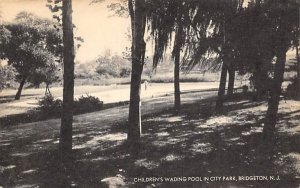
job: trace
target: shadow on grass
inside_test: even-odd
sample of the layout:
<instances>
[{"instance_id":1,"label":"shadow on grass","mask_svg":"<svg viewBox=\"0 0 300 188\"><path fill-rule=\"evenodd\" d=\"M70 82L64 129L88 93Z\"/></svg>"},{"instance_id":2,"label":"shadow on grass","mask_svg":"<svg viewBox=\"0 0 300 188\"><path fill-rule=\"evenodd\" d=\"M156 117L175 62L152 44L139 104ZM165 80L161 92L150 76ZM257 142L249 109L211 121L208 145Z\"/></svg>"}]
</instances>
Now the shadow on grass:
<instances>
[{"instance_id":1,"label":"shadow on grass","mask_svg":"<svg viewBox=\"0 0 300 188\"><path fill-rule=\"evenodd\" d=\"M31 137L12 138L6 142L2 140L0 146L1 158L1 165L6 167L1 176L2 186L11 186L22 185L46 187L61 187L66 180L72 187L103 187L101 180L106 177L121 177L128 187L231 187L298 187L299 185L295 178L299 173L297 158L300 152L299 143L299 132L293 132L277 131L277 138L274 147L265 146L261 138L264 116L261 106L266 104L262 102L251 102L246 99L228 101L226 105L227 112L222 115L215 115L211 104L216 99L210 98L191 104L183 105L180 114L174 115L172 110L166 110L159 113L143 116L143 131L142 142L138 147L139 152L134 156L128 152L128 148L125 143L126 137L126 126L124 122L115 123L109 128L104 129L96 125L87 129L75 129L74 134L74 159L71 170L62 170L58 164L57 149L57 136L45 139L44 135L35 135ZM298 126L296 121L291 121L299 117L299 110L293 110L279 114L278 129L294 128ZM175 177L179 178L188 177L218 177L222 180L173 182L161 181L152 177ZM223 176L241 177L266 176L269 180L227 181L223 180ZM270 176L279 176L280 180L270 180ZM137 183L135 178L140 178ZM12 165L16 167L7 168ZM2 143L9 143L7 146Z\"/></svg>"},{"instance_id":2,"label":"shadow on grass","mask_svg":"<svg viewBox=\"0 0 300 188\"><path fill-rule=\"evenodd\" d=\"M53 114L45 113L37 109L33 109L35 110L31 110L26 113L10 115L4 117L0 117L0 126L5 126L3 127L9 126L26 123L41 121L56 118L60 118L60 116L58 115ZM127 101L122 101L120 102L104 104L101 110L103 110L119 106L124 106L129 104L129 102ZM80 111L80 113L75 113L75 115L83 114L97 111L101 111L99 109L95 109L89 108L91 109L86 109L86 111Z\"/></svg>"}]
</instances>

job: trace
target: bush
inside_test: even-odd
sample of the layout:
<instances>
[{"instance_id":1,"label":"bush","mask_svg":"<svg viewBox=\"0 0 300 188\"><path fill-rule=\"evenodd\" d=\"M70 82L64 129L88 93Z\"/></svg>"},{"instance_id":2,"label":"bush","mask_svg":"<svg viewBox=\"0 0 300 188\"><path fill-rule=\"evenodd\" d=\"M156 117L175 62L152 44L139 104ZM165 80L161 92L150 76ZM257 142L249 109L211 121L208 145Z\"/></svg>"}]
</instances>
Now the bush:
<instances>
[{"instance_id":1,"label":"bush","mask_svg":"<svg viewBox=\"0 0 300 188\"><path fill-rule=\"evenodd\" d=\"M100 110L103 108L103 101L100 101L99 98L92 96L87 95L85 98L85 96L81 96L78 100L75 100L73 104L74 106L74 114L77 114L90 112ZM58 99L54 99L52 95L47 95L40 100L39 101L39 106L38 110L41 112L42 116L56 116L56 117L61 115L62 107L62 100Z\"/></svg>"},{"instance_id":2,"label":"bush","mask_svg":"<svg viewBox=\"0 0 300 188\"><path fill-rule=\"evenodd\" d=\"M124 78L130 76L131 72L131 68L126 67L128 68L124 67L122 68L121 68L119 76L122 78Z\"/></svg>"},{"instance_id":3,"label":"bush","mask_svg":"<svg viewBox=\"0 0 300 188\"><path fill-rule=\"evenodd\" d=\"M55 98L51 95L46 95L41 99L39 101L39 108L38 108L42 113L42 114L51 116L56 115L60 115L62 107L62 100L58 99L53 99Z\"/></svg>"},{"instance_id":4,"label":"bush","mask_svg":"<svg viewBox=\"0 0 300 188\"><path fill-rule=\"evenodd\" d=\"M86 97L82 96L77 100L74 101L74 113L78 114L80 113L84 113L94 111L101 110L103 107L103 101L100 101L98 97L94 97L94 96L87 95Z\"/></svg>"}]
</instances>

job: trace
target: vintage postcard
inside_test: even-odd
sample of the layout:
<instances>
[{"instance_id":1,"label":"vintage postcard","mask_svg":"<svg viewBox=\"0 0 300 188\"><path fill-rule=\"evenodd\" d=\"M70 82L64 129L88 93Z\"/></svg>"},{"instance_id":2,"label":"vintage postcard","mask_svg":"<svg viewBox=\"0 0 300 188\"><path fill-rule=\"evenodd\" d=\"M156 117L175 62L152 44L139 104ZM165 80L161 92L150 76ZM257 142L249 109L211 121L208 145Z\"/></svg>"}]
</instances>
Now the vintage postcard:
<instances>
[{"instance_id":1,"label":"vintage postcard","mask_svg":"<svg viewBox=\"0 0 300 188\"><path fill-rule=\"evenodd\" d=\"M265 187L296 188L300 186L300 111L299 0L90 0L0 0L0 188L59 188L74 187L91 188L107 187L111 188L134 187L188 188L192 187L227 188Z\"/></svg>"}]
</instances>

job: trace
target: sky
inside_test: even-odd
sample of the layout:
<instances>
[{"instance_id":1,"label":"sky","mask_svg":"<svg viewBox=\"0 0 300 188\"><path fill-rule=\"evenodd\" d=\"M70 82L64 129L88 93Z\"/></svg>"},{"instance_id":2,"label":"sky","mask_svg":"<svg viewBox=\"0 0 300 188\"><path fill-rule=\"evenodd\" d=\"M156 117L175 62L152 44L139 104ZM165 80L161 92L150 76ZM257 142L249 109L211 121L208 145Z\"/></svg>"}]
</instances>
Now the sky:
<instances>
[{"instance_id":1,"label":"sky","mask_svg":"<svg viewBox=\"0 0 300 188\"><path fill-rule=\"evenodd\" d=\"M130 42L127 36L130 32L130 22L129 18L114 16L114 12L110 11L107 7L107 5L117 0L106 0L103 2L90 5L91 0L73 0L73 21L76 26L75 35L83 37L85 42L82 45L78 50L76 54L76 62L82 63L96 59L99 55L103 55L109 49L112 55L116 54L121 55L125 48L130 46ZM0 0L0 7L2 19L4 21L12 21L19 12L24 11L31 12L41 17L52 19L52 15L50 11L46 6L47 0ZM147 45L147 50L146 54L149 55L153 53L153 44L148 42ZM288 51L289 56L295 53L292 51Z\"/></svg>"},{"instance_id":2,"label":"sky","mask_svg":"<svg viewBox=\"0 0 300 188\"><path fill-rule=\"evenodd\" d=\"M106 6L115 0L107 0L104 2L90 5L91 0L73 0L73 22L76 26L75 35L83 37L84 42L78 50L76 54L76 61L84 62L96 59L100 55L102 55L105 51L110 50L112 54L117 54L121 55L125 48L130 46L130 42L127 36L129 30L130 24L129 18L114 16L114 12L110 11ZM51 19L52 15L50 11L46 6L47 0L0 0L1 14L3 21L12 21L19 12L24 11L30 12L42 17Z\"/></svg>"}]
</instances>

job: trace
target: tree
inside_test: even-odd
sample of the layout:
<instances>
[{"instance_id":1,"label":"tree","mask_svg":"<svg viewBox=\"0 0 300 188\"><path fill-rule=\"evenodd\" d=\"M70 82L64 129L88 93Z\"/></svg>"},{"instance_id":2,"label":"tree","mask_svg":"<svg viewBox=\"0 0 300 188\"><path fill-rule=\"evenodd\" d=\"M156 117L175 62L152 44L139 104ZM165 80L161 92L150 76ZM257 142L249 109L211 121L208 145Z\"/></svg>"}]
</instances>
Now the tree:
<instances>
[{"instance_id":1,"label":"tree","mask_svg":"<svg viewBox=\"0 0 300 188\"><path fill-rule=\"evenodd\" d=\"M55 82L59 81L60 76L60 71L59 67L58 62L55 61L54 57L49 57L48 62L45 66L42 67L37 69L29 78L28 81L32 83L35 87L40 87L38 86L42 83L45 83L46 87L45 88L45 95L51 95L50 89L50 85Z\"/></svg>"},{"instance_id":2,"label":"tree","mask_svg":"<svg viewBox=\"0 0 300 188\"><path fill-rule=\"evenodd\" d=\"M266 116L265 124L263 130L263 135L266 142L273 145L274 135L279 103L283 78L285 67L286 58L286 54L292 43L293 37L292 33L294 28L299 27L299 19L298 12L299 2L295 0L286 1L272 0L274 1L266 1L263 5L264 11L269 18L271 28L273 29L272 35L274 36L272 45L274 50L274 55L276 56L276 60L274 72L274 77L272 80L272 86L270 92L270 97L268 101L268 108Z\"/></svg>"},{"instance_id":3,"label":"tree","mask_svg":"<svg viewBox=\"0 0 300 188\"><path fill-rule=\"evenodd\" d=\"M56 41L60 39L53 27L53 23L49 20L40 18L30 13L24 12L20 12L16 17L14 24L9 24L3 25L9 33L9 39L3 43L1 41L1 46L2 58L8 60L8 64L13 66L17 72L16 80L20 82L20 85L16 94L15 98L16 100L20 99L21 93L24 85L26 81L29 77L35 73L35 70L44 66L48 63L49 56L51 56L54 52Z\"/></svg>"},{"instance_id":4,"label":"tree","mask_svg":"<svg viewBox=\"0 0 300 188\"><path fill-rule=\"evenodd\" d=\"M180 110L181 101L180 98L180 75L181 51L182 51L186 41L185 41L189 26L190 23L188 22L189 12L191 8L189 1L166 1L168 0L158 2L154 1L150 3L150 9L147 15L147 19L149 20L149 26L151 33L152 37L154 38L155 44L153 63L154 68L156 68L159 61L163 60L165 54L167 46L169 46L172 41L172 35L175 35L172 53L172 58L174 62L174 109L177 114Z\"/></svg>"},{"instance_id":5,"label":"tree","mask_svg":"<svg viewBox=\"0 0 300 188\"><path fill-rule=\"evenodd\" d=\"M132 39L131 56L132 54L132 71L131 75L130 96L129 112L128 127L128 137L127 139L129 144L134 147L140 140L141 132L141 103L140 99L141 79L142 72L145 61L145 56L146 44L144 40L144 36L146 24L146 13L145 0L128 0L128 7L131 21Z\"/></svg>"},{"instance_id":6,"label":"tree","mask_svg":"<svg viewBox=\"0 0 300 188\"><path fill-rule=\"evenodd\" d=\"M63 82L63 105L61 122L60 137L60 153L61 159L64 164L69 164L70 159L72 152L72 134L73 112L74 90L74 58L75 54L74 47L74 37L73 33L72 12L72 0L62 0L62 17L63 39L63 61L64 65Z\"/></svg>"},{"instance_id":7,"label":"tree","mask_svg":"<svg viewBox=\"0 0 300 188\"><path fill-rule=\"evenodd\" d=\"M193 5L194 9L191 9L191 17L190 21L192 30L189 34L190 39L189 40L186 49L186 56L190 58L183 64L190 69L197 65L209 67L214 69L220 66L221 62L221 72L218 96L216 103L216 112L223 112L223 104L226 85L227 71L230 71L230 94L232 90L233 92L235 68L235 54L234 47L231 43L232 33L232 27L236 26L232 20L233 20L236 15L242 8L243 1L235 0L229 1L195 1ZM213 62L209 60L214 59Z\"/></svg>"}]
</instances>

